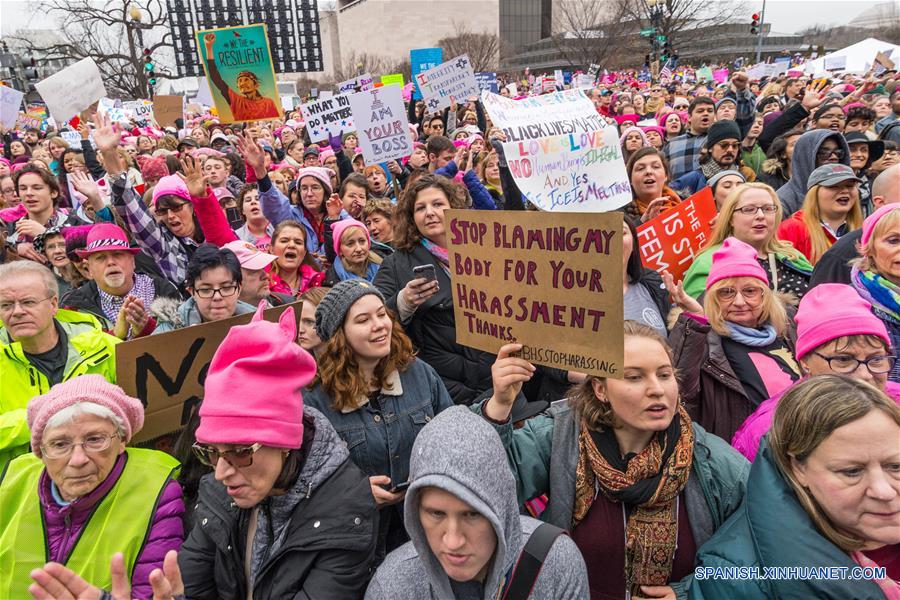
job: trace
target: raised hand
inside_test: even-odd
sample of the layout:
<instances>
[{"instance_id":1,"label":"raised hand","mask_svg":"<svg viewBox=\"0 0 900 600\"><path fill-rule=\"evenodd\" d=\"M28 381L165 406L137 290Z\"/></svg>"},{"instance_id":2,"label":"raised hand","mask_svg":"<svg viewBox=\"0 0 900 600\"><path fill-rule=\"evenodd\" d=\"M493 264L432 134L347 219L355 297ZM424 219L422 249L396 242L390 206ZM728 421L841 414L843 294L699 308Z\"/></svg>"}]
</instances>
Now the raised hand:
<instances>
[{"instance_id":1,"label":"raised hand","mask_svg":"<svg viewBox=\"0 0 900 600\"><path fill-rule=\"evenodd\" d=\"M256 177L260 179L264 178L267 174L265 167L265 154L261 147L252 137L249 132L242 132L238 137L236 143L238 150L253 170Z\"/></svg>"},{"instance_id":2,"label":"raised hand","mask_svg":"<svg viewBox=\"0 0 900 600\"><path fill-rule=\"evenodd\" d=\"M327 217L330 219L337 219L340 215L343 208L343 204L341 198L337 193L333 193L326 201L326 205Z\"/></svg>"},{"instance_id":3,"label":"raised hand","mask_svg":"<svg viewBox=\"0 0 900 600\"><path fill-rule=\"evenodd\" d=\"M667 290L671 296L674 303L680 308L686 312L698 315L704 315L704 310L701 304L685 292L683 286L683 282L675 283L672 275L667 272L662 272L662 278Z\"/></svg>"},{"instance_id":4,"label":"raised hand","mask_svg":"<svg viewBox=\"0 0 900 600\"><path fill-rule=\"evenodd\" d=\"M101 197L98 185L88 173L81 171L74 171L69 174L69 178L76 190L85 196L94 203L101 202Z\"/></svg>"},{"instance_id":5,"label":"raised hand","mask_svg":"<svg viewBox=\"0 0 900 600\"><path fill-rule=\"evenodd\" d=\"M185 183L192 197L203 198L206 194L207 183L201 171L200 162L191 155L186 155L179 161L182 167L182 172L181 176Z\"/></svg>"},{"instance_id":6,"label":"raised hand","mask_svg":"<svg viewBox=\"0 0 900 600\"><path fill-rule=\"evenodd\" d=\"M659 197L650 202L646 210L641 217L641 222L647 222L657 217L662 212L664 204L668 201L668 197Z\"/></svg>"},{"instance_id":7,"label":"raised hand","mask_svg":"<svg viewBox=\"0 0 900 600\"><path fill-rule=\"evenodd\" d=\"M121 133L113 123L107 114L98 112L95 117L95 127L93 131L93 139L97 147L101 151L111 151L116 149L120 143Z\"/></svg>"}]
</instances>

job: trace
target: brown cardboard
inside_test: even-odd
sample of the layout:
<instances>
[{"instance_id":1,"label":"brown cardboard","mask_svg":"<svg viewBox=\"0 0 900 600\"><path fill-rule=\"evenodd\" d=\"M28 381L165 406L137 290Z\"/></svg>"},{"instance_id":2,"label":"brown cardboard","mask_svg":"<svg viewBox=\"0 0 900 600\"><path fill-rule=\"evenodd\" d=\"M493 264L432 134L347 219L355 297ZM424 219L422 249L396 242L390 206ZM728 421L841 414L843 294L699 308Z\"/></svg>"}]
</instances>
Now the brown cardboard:
<instances>
[{"instance_id":1,"label":"brown cardboard","mask_svg":"<svg viewBox=\"0 0 900 600\"><path fill-rule=\"evenodd\" d=\"M161 127L175 126L175 120L183 117L183 97L175 95L158 95L153 97L153 113L157 124Z\"/></svg>"}]
</instances>

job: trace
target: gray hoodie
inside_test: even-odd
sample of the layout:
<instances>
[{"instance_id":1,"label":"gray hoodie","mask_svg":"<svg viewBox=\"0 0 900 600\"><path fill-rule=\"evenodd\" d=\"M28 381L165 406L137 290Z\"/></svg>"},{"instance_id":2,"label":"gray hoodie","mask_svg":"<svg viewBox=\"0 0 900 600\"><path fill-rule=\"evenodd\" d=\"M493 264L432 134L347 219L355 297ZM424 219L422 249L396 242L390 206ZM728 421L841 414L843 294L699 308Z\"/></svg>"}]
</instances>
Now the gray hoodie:
<instances>
[{"instance_id":1,"label":"gray hoodie","mask_svg":"<svg viewBox=\"0 0 900 600\"><path fill-rule=\"evenodd\" d=\"M849 147L841 133L822 129L815 129L802 134L797 140L793 150L791 165L791 176L787 183L777 190L777 195L782 204L784 220L801 208L807 191L807 183L810 175L816 167L816 154L820 146L828 138L833 136L845 153L840 163L849 166Z\"/></svg>"},{"instance_id":2,"label":"gray hoodie","mask_svg":"<svg viewBox=\"0 0 900 600\"><path fill-rule=\"evenodd\" d=\"M413 446L410 463L410 485L404 502L405 522L411 541L389 554L377 571L366 593L366 600L419 600L423 599L458 600L473 598L492 600L504 584L506 575L515 564L523 547L540 521L518 514L515 480L509 467L501 440L491 425L464 406L456 406L443 411L421 430ZM471 506L491 522L497 537L497 547L483 584L451 582L430 548L419 518L419 493L425 487L437 487L450 493ZM566 535L560 535L554 543L544 563L530 597L534 599L572 600L589 598L587 574L583 559L574 542Z\"/></svg>"}]
</instances>

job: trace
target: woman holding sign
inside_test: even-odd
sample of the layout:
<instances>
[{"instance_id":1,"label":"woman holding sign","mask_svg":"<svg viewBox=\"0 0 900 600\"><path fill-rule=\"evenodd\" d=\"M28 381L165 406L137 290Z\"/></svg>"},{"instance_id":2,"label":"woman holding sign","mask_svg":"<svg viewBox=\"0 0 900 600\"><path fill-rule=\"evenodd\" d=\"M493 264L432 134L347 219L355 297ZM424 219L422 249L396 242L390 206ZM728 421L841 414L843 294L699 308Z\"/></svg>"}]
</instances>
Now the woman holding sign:
<instances>
[{"instance_id":1,"label":"woman holding sign","mask_svg":"<svg viewBox=\"0 0 900 600\"><path fill-rule=\"evenodd\" d=\"M649 327L625 320L623 379L591 377L574 389L569 401L557 403L545 414L527 420L522 428L514 429L510 417L512 405L523 384L531 379L536 367L513 355L523 347L518 344L503 345L493 366L493 396L473 409L494 425L504 443L516 479L520 503L546 493L550 499L542 520L570 531L586 562L592 599L686 597L692 583L696 552L740 505L750 464L725 442L694 423L681 404L672 353L664 338Z\"/></svg>"}]
</instances>

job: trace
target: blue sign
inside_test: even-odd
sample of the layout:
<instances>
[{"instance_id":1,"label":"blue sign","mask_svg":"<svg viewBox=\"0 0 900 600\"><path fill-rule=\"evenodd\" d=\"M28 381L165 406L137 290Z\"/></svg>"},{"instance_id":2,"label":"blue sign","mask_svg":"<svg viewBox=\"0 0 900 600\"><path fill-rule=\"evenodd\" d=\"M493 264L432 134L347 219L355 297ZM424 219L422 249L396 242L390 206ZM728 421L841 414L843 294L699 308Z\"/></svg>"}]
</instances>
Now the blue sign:
<instances>
[{"instance_id":1,"label":"blue sign","mask_svg":"<svg viewBox=\"0 0 900 600\"><path fill-rule=\"evenodd\" d=\"M442 63L442 49L438 47L432 48L414 49L410 51L411 75L415 87L413 93L412 98L419 101L422 97L419 87L417 75L422 72L426 71L435 67Z\"/></svg>"},{"instance_id":2,"label":"blue sign","mask_svg":"<svg viewBox=\"0 0 900 600\"><path fill-rule=\"evenodd\" d=\"M572 76L573 76L572 72L568 71L564 71L563 74L564 82L567 86L568 85L572 83Z\"/></svg>"},{"instance_id":3,"label":"blue sign","mask_svg":"<svg viewBox=\"0 0 900 600\"><path fill-rule=\"evenodd\" d=\"M479 87L479 90L487 90L493 93L499 93L499 87L496 72L476 72L475 77Z\"/></svg>"}]
</instances>

